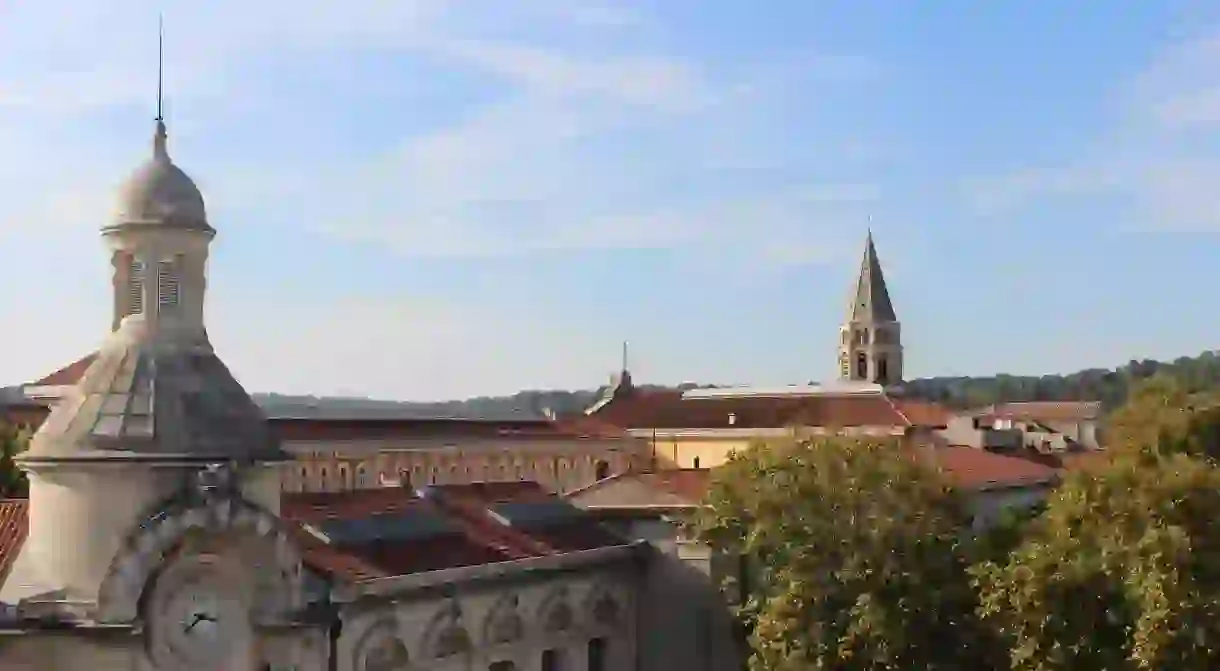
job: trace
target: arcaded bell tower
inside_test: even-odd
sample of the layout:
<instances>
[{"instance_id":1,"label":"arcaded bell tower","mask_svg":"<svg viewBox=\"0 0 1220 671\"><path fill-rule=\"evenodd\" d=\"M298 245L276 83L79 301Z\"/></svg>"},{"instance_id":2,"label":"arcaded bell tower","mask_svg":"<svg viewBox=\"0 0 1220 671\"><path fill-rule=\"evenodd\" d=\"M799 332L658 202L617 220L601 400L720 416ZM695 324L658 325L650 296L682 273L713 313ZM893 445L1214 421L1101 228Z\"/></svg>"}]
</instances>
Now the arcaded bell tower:
<instances>
[{"instance_id":1,"label":"arcaded bell tower","mask_svg":"<svg viewBox=\"0 0 1220 671\"><path fill-rule=\"evenodd\" d=\"M900 323L897 318L888 291L870 230L867 237L859 277L852 293L847 318L840 330L838 361L841 379L846 381L867 382L888 386L900 384L903 379L903 352Z\"/></svg>"}]
</instances>

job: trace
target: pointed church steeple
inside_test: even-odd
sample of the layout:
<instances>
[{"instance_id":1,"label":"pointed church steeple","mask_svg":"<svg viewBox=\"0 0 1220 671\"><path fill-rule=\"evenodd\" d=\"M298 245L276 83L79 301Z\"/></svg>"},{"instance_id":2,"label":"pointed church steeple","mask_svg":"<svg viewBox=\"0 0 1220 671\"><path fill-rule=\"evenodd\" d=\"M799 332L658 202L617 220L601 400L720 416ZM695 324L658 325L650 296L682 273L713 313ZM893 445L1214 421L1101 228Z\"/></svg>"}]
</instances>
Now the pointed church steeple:
<instances>
[{"instance_id":1,"label":"pointed church steeple","mask_svg":"<svg viewBox=\"0 0 1220 671\"><path fill-rule=\"evenodd\" d=\"M841 327L839 347L839 361L840 377L845 380L891 385L902 382L903 351L901 340L901 329L888 290L870 229L866 238L864 253L845 323Z\"/></svg>"},{"instance_id":2,"label":"pointed church steeple","mask_svg":"<svg viewBox=\"0 0 1220 671\"><path fill-rule=\"evenodd\" d=\"M881 266L870 229L867 236L864 253L849 316L850 321L898 321L888 291Z\"/></svg>"}]
</instances>

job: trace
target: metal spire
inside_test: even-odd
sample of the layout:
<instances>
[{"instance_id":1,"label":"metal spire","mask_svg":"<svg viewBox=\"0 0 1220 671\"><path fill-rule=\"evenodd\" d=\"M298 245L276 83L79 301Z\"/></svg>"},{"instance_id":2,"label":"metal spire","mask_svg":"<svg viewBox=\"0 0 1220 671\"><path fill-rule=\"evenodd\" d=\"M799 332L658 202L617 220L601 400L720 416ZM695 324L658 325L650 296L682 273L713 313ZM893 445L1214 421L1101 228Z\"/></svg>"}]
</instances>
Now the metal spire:
<instances>
[{"instance_id":1,"label":"metal spire","mask_svg":"<svg viewBox=\"0 0 1220 671\"><path fill-rule=\"evenodd\" d=\"M154 158L168 160L167 143L167 135L163 115L163 64L164 44L163 15L158 16L158 60L157 83L157 104L156 129L154 139Z\"/></svg>"},{"instance_id":2,"label":"metal spire","mask_svg":"<svg viewBox=\"0 0 1220 671\"><path fill-rule=\"evenodd\" d=\"M163 122L163 48L164 44L163 15L159 15L158 19L158 62L157 85L157 112L156 121Z\"/></svg>"},{"instance_id":3,"label":"metal spire","mask_svg":"<svg viewBox=\"0 0 1220 671\"><path fill-rule=\"evenodd\" d=\"M621 371L628 371L628 362L629 364L628 355L628 342L623 340L622 346L622 350Z\"/></svg>"}]
</instances>

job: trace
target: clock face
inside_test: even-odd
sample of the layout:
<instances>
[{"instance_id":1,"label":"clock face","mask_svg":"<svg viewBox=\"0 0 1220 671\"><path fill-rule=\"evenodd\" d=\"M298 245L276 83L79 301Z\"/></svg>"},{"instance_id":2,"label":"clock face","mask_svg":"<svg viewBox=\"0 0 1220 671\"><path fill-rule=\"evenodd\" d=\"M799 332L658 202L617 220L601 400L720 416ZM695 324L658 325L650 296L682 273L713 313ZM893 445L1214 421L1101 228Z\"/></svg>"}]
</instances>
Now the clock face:
<instances>
[{"instance_id":1,"label":"clock face","mask_svg":"<svg viewBox=\"0 0 1220 671\"><path fill-rule=\"evenodd\" d=\"M248 609L227 582L204 566L176 574L165 575L159 582L154 598L151 627L154 637L154 652L164 666L207 670L232 668L232 662L242 657L242 648L249 644Z\"/></svg>"}]
</instances>

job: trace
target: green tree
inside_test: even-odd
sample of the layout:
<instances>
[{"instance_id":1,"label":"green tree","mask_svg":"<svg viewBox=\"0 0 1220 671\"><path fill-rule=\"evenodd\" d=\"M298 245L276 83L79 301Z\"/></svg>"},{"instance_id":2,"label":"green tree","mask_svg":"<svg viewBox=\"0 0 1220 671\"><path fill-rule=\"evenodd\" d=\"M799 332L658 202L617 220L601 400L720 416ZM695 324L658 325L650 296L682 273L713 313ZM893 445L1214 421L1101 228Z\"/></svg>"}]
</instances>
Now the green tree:
<instances>
[{"instance_id":1,"label":"green tree","mask_svg":"<svg viewBox=\"0 0 1220 671\"><path fill-rule=\"evenodd\" d=\"M1193 389L1189 381L1167 375L1157 375L1136 386L1125 404L1112 414L1106 426L1107 444L1118 453L1154 455L1185 454L1207 457L1213 460L1220 459L1220 394L1214 391L1202 391Z\"/></svg>"},{"instance_id":2,"label":"green tree","mask_svg":"<svg viewBox=\"0 0 1220 671\"><path fill-rule=\"evenodd\" d=\"M933 471L923 467L896 443L833 438L815 438L753 445L716 470L705 506L691 523L696 537L718 549L750 558L751 577L747 602L740 614L746 624L753 653L750 664L754 671L922 669L990 669L995 649L974 615L977 603L970 584L961 529L969 522L964 500Z\"/></svg>"},{"instance_id":3,"label":"green tree","mask_svg":"<svg viewBox=\"0 0 1220 671\"><path fill-rule=\"evenodd\" d=\"M1159 669L1220 669L1220 564L1214 560L1220 550L1220 471L1205 459L1176 453L1170 456L1120 460L1100 471L1071 474L1007 562L985 562L974 568L981 604L979 614L1009 642L1012 669L1017 671Z\"/></svg>"},{"instance_id":4,"label":"green tree","mask_svg":"<svg viewBox=\"0 0 1220 671\"><path fill-rule=\"evenodd\" d=\"M28 483L25 473L16 466L14 458L24 450L28 444L30 434L26 429L3 423L0 427L0 498L25 498L28 494Z\"/></svg>"}]
</instances>

